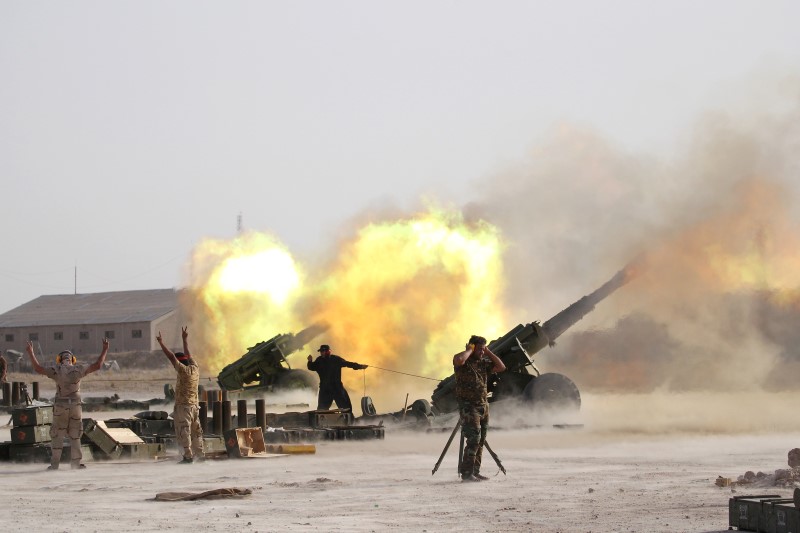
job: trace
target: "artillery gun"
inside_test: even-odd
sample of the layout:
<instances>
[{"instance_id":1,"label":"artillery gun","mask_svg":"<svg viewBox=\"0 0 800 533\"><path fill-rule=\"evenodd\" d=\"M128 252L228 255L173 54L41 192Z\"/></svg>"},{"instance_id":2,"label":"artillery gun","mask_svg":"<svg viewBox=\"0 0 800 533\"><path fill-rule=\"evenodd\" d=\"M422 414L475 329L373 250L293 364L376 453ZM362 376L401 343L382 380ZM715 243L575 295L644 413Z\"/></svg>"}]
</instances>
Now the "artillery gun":
<instances>
[{"instance_id":1,"label":"artillery gun","mask_svg":"<svg viewBox=\"0 0 800 533\"><path fill-rule=\"evenodd\" d=\"M279 390L317 387L317 381L313 375L306 370L292 369L285 357L300 349L316 336L327 330L327 326L322 324L314 324L296 334L287 333L279 335L248 348L248 352L237 360L223 368L217 378L220 388L227 391L240 391L245 397L249 393L259 394Z\"/></svg>"},{"instance_id":2,"label":"artillery gun","mask_svg":"<svg viewBox=\"0 0 800 533\"><path fill-rule=\"evenodd\" d=\"M524 325L520 324L501 337L489 343L488 348L501 359L506 367L506 372L490 375L487 386L490 402L516 398L530 403L536 408L571 409L576 410L580 408L581 399L578 387L566 376L556 373L541 373L535 364L532 356L547 346L553 346L559 336L593 310L596 305L634 277L636 270L635 263L631 263L592 293L581 298L542 324L537 321ZM451 375L440 382L432 395L432 414L444 414L457 410L458 406L455 394L455 376Z\"/></svg>"}]
</instances>

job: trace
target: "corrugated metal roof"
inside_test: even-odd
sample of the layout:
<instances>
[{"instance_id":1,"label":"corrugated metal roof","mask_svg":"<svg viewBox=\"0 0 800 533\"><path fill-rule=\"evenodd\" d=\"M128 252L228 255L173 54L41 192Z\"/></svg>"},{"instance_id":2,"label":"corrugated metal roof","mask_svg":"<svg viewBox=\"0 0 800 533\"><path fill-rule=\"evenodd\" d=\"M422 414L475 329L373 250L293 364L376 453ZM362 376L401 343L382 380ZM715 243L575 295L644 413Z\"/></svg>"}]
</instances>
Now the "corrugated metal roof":
<instances>
[{"instance_id":1,"label":"corrugated metal roof","mask_svg":"<svg viewBox=\"0 0 800 533\"><path fill-rule=\"evenodd\" d=\"M72 325L142 322L153 321L174 311L178 307L177 292L172 289L155 289L151 290L126 291L73 295L48 295L42 296L0 315L0 328L36 326Z\"/></svg>"}]
</instances>

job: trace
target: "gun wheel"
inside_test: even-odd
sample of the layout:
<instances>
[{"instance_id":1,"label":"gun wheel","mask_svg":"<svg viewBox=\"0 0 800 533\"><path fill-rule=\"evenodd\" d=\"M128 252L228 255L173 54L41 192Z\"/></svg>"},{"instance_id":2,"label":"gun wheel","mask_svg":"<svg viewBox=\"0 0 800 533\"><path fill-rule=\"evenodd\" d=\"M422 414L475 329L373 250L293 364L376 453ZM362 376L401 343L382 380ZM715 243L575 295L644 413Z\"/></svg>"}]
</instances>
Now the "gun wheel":
<instances>
[{"instance_id":1,"label":"gun wheel","mask_svg":"<svg viewBox=\"0 0 800 533\"><path fill-rule=\"evenodd\" d=\"M579 411L581 403L580 393L574 382L564 375L555 373L545 373L534 379L527 385L523 392L525 400L531 403L534 409L539 410Z\"/></svg>"}]
</instances>

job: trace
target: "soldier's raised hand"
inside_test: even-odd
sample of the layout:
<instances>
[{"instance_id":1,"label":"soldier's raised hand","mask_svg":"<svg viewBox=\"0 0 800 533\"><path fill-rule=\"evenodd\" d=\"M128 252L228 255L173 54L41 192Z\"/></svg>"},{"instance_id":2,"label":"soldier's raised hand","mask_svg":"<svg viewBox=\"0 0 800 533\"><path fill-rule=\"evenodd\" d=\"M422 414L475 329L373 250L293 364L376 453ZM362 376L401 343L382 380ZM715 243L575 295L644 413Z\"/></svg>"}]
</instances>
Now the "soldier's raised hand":
<instances>
[{"instance_id":1,"label":"soldier's raised hand","mask_svg":"<svg viewBox=\"0 0 800 533\"><path fill-rule=\"evenodd\" d=\"M188 338L188 326L184 326L183 328L182 326L182 339L184 339L184 340Z\"/></svg>"},{"instance_id":2,"label":"soldier's raised hand","mask_svg":"<svg viewBox=\"0 0 800 533\"><path fill-rule=\"evenodd\" d=\"M161 344L162 344L162 335L160 331L158 331L156 338L157 341Z\"/></svg>"},{"instance_id":3,"label":"soldier's raised hand","mask_svg":"<svg viewBox=\"0 0 800 533\"><path fill-rule=\"evenodd\" d=\"M102 341L102 346L103 350L108 350L110 344L108 338L103 338Z\"/></svg>"},{"instance_id":4,"label":"soldier's raised hand","mask_svg":"<svg viewBox=\"0 0 800 533\"><path fill-rule=\"evenodd\" d=\"M313 360L312 354L311 356L310 353L307 357L308 362L312 362Z\"/></svg>"},{"instance_id":5,"label":"soldier's raised hand","mask_svg":"<svg viewBox=\"0 0 800 533\"><path fill-rule=\"evenodd\" d=\"M31 355L34 355L34 350L32 341L28 340L26 346L26 352Z\"/></svg>"}]
</instances>

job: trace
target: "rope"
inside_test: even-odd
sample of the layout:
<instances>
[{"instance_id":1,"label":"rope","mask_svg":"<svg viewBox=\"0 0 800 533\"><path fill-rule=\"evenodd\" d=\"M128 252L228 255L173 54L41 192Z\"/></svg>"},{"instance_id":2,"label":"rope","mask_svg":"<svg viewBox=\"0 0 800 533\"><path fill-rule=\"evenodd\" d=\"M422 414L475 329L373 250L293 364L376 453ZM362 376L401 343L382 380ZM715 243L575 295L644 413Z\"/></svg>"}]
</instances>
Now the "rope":
<instances>
[{"instance_id":1,"label":"rope","mask_svg":"<svg viewBox=\"0 0 800 533\"><path fill-rule=\"evenodd\" d=\"M371 365L368 366L371 368L385 371L405 375L415 377L422 379L430 380L439 382L441 379L427 377L398 371L379 367Z\"/></svg>"}]
</instances>

